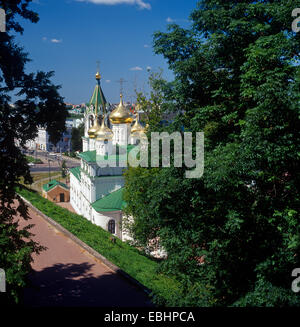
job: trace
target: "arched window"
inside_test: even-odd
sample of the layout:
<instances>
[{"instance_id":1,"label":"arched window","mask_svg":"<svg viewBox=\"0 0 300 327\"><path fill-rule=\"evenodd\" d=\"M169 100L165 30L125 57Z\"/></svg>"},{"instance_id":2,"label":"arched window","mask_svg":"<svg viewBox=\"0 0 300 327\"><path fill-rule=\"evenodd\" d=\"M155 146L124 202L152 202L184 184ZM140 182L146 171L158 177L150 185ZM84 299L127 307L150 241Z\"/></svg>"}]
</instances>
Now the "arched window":
<instances>
[{"instance_id":1,"label":"arched window","mask_svg":"<svg viewBox=\"0 0 300 327\"><path fill-rule=\"evenodd\" d=\"M115 220L110 220L108 223L108 230L111 234L115 234Z\"/></svg>"}]
</instances>

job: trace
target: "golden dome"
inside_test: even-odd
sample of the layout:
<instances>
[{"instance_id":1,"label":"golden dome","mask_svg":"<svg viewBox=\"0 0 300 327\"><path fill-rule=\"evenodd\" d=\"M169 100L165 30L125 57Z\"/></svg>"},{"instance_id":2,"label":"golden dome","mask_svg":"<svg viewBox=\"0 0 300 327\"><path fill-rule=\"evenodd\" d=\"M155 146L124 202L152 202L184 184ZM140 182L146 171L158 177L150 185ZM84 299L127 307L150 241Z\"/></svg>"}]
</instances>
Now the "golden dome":
<instances>
[{"instance_id":1,"label":"golden dome","mask_svg":"<svg viewBox=\"0 0 300 327\"><path fill-rule=\"evenodd\" d=\"M111 113L109 117L110 121L114 124L124 124L131 123L133 120L129 112L125 107L123 103L123 96L121 93L120 98L120 103L116 109Z\"/></svg>"},{"instance_id":2,"label":"golden dome","mask_svg":"<svg viewBox=\"0 0 300 327\"><path fill-rule=\"evenodd\" d=\"M109 140L113 138L113 134L112 130L108 128L105 124L105 120L103 117L102 122L102 123L100 127L96 133L95 134L96 139L99 140Z\"/></svg>"},{"instance_id":3,"label":"golden dome","mask_svg":"<svg viewBox=\"0 0 300 327\"><path fill-rule=\"evenodd\" d=\"M96 134L100 127L98 120L98 119L97 117L94 124L88 131L89 138L94 139L96 136Z\"/></svg>"},{"instance_id":4,"label":"golden dome","mask_svg":"<svg viewBox=\"0 0 300 327\"><path fill-rule=\"evenodd\" d=\"M145 133L147 133L143 130L138 130L140 131L137 131L133 133L131 133L131 137L134 137L136 139L147 139L147 137Z\"/></svg>"},{"instance_id":5,"label":"golden dome","mask_svg":"<svg viewBox=\"0 0 300 327\"><path fill-rule=\"evenodd\" d=\"M101 76L99 72L97 72L95 76L96 78L96 80L100 80L101 78Z\"/></svg>"},{"instance_id":6,"label":"golden dome","mask_svg":"<svg viewBox=\"0 0 300 327\"><path fill-rule=\"evenodd\" d=\"M134 124L131 129L131 134L133 134L137 132L143 132L144 134L145 130L145 129L141 124L139 120L139 115L138 113Z\"/></svg>"}]
</instances>

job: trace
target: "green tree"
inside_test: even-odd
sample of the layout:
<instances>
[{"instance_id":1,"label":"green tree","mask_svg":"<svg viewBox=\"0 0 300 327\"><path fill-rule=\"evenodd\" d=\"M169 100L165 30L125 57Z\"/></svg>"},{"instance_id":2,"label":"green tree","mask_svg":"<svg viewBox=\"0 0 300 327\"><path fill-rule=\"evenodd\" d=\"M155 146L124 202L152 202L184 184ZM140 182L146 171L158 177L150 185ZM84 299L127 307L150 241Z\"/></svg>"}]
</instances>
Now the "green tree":
<instances>
[{"instance_id":1,"label":"green tree","mask_svg":"<svg viewBox=\"0 0 300 327\"><path fill-rule=\"evenodd\" d=\"M63 100L58 91L59 87L52 84L50 79L54 72L45 73L40 71L36 73L25 73L25 65L29 60L28 56L21 47L14 42L14 33L23 33L23 29L19 22L19 18L27 19L34 23L39 22L38 14L29 9L31 0L0 0L0 7L6 11L6 33L0 33L0 267L6 271L7 283L7 303L17 303L20 299L19 293L26 282L26 277L30 269L30 264L32 260L32 253L38 253L44 248L31 239L30 224L21 230L15 217L18 213L21 219L29 220L28 209L15 190L22 176L26 183L32 184L32 180L27 161L21 150L25 145L27 140L32 139L37 135L37 125L45 127L50 135L50 141L55 144L58 142L65 127L65 121L67 114ZM12 106L10 94L15 94L17 99ZM16 139L19 143L19 147L15 144Z\"/></svg>"},{"instance_id":2,"label":"green tree","mask_svg":"<svg viewBox=\"0 0 300 327\"><path fill-rule=\"evenodd\" d=\"M66 171L67 169L66 162L67 161L63 160L61 168L61 174L62 178L65 178L67 176Z\"/></svg>"},{"instance_id":3,"label":"green tree","mask_svg":"<svg viewBox=\"0 0 300 327\"><path fill-rule=\"evenodd\" d=\"M77 127L79 128L73 127L72 130L71 139L71 143L72 151L78 151L82 152L82 138L84 135L84 122Z\"/></svg>"},{"instance_id":4,"label":"green tree","mask_svg":"<svg viewBox=\"0 0 300 327\"><path fill-rule=\"evenodd\" d=\"M161 70L157 72L150 72L148 85L149 83L150 92L149 96L141 92L137 92L137 101L145 114L145 123L152 127L158 128L161 124L162 119L164 118L164 114L168 113L173 110L172 103L166 101L165 93L170 92L170 86L163 77L163 71Z\"/></svg>"},{"instance_id":5,"label":"green tree","mask_svg":"<svg viewBox=\"0 0 300 327\"><path fill-rule=\"evenodd\" d=\"M125 198L128 204L127 212L135 218L132 231L140 245L146 246L151 238L158 237L169 255L161 267L165 272L176 275L185 287L186 292L169 304L173 305L218 306L287 306L300 305L299 299L291 290L291 271L300 265L299 168L299 79L299 66L300 34L293 33L291 27L292 20L291 13L300 1L228 1L202 0L191 14L192 28L184 29L175 24L170 25L166 33L156 32L154 38L155 52L164 56L176 76L165 96L166 101L173 101L182 110L167 131L180 131L182 126L188 131L205 133L205 171L202 179L186 179L184 173L187 168L168 168L160 169L130 168L127 174Z\"/></svg>"}]
</instances>

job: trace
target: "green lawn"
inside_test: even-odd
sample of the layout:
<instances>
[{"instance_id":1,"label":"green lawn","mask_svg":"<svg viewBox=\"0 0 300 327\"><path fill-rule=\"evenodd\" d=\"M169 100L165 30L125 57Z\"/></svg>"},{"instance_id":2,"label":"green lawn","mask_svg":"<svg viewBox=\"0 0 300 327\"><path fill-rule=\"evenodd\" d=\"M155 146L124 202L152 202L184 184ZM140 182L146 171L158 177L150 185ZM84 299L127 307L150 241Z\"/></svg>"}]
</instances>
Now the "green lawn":
<instances>
[{"instance_id":1,"label":"green lawn","mask_svg":"<svg viewBox=\"0 0 300 327\"><path fill-rule=\"evenodd\" d=\"M42 160L38 159L33 158L35 157L30 156L26 156L26 158L28 162L28 163L32 163L39 164L43 163Z\"/></svg>"},{"instance_id":2,"label":"green lawn","mask_svg":"<svg viewBox=\"0 0 300 327\"><path fill-rule=\"evenodd\" d=\"M37 208L45 214L54 220L92 248L144 285L153 291L154 297L157 303L166 306L170 303L173 296L177 296L180 291L180 284L174 279L161 274L157 273L158 262L144 255L138 250L128 244L123 242L118 239L114 245L110 239L111 234L79 215L72 213L66 209L62 208L51 202L43 198L37 193L20 186L17 192L33 204Z\"/></svg>"}]
</instances>

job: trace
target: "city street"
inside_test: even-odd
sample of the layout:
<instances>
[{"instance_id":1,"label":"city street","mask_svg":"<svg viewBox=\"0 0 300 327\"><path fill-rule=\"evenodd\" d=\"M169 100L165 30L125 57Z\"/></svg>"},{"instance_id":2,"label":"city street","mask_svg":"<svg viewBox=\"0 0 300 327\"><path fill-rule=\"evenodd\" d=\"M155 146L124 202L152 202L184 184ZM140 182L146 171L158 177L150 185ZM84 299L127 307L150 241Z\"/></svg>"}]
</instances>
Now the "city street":
<instances>
[{"instance_id":1,"label":"city street","mask_svg":"<svg viewBox=\"0 0 300 327\"><path fill-rule=\"evenodd\" d=\"M67 162L66 163L67 168L71 168L75 167L80 166L80 160L74 158L70 158L66 156L64 156L59 153L51 154L47 152L43 151L37 151L37 153L33 152L29 153L27 151L26 155L29 155L35 158L43 160L43 164L34 164L34 165L30 167L30 171L34 173L41 172L48 172L49 170L49 164L50 166L50 172L60 171L62 162L63 161Z\"/></svg>"}]
</instances>

